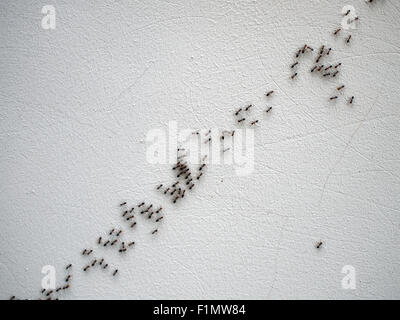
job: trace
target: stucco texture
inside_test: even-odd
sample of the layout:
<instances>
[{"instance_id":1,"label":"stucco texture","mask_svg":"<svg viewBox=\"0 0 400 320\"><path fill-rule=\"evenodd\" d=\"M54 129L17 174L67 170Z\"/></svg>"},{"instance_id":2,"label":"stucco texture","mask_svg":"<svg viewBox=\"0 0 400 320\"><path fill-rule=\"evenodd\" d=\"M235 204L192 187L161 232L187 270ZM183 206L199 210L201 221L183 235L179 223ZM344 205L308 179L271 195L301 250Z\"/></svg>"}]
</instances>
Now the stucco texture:
<instances>
[{"instance_id":1,"label":"stucco texture","mask_svg":"<svg viewBox=\"0 0 400 320\"><path fill-rule=\"evenodd\" d=\"M35 1L7 0L0 4L0 299L7 299L13 294L20 298L37 298L40 294L43 265L53 265L57 271L57 281L63 281L65 264L72 263L73 285L60 299L363 299L400 298L400 127L399 123L400 75L400 2L393 0L381 0L369 5L363 0L210 1L206 0L168 1ZM146 158L146 135L153 128L167 129L170 121L176 121L179 128L237 128L233 111L249 102L255 105L254 118L261 120L254 129L254 171L239 177L232 166L209 165L203 179L184 200L175 205L154 189L157 184L172 181L171 164L150 164ZM96 238L114 227L126 227L120 219L119 203L124 200L134 203L146 201L162 205L165 217L156 235L152 235L150 224L138 224L134 232L124 228L125 239L137 242L127 255L99 248L98 257L104 256L120 270L117 277L101 271L82 272L88 258L81 255L82 248L96 248ZM295 52L306 43L317 50L322 45L332 48L330 63L342 63L340 77L325 79L310 73L311 59L300 61L297 79L290 79ZM343 30L337 38L331 33L340 26L344 5L352 5L360 19L353 30ZM53 5L56 10L56 29L42 29L43 5ZM355 267L356 289L342 288L342 268L347 265ZM334 103L328 99L342 83L346 86ZM268 89L276 91L269 101L264 94ZM267 104L274 107L267 115L263 110ZM354 104L349 105L345 99L355 96ZM349 33L353 37L348 45L344 40ZM314 245L321 240L324 246L317 250Z\"/></svg>"}]
</instances>

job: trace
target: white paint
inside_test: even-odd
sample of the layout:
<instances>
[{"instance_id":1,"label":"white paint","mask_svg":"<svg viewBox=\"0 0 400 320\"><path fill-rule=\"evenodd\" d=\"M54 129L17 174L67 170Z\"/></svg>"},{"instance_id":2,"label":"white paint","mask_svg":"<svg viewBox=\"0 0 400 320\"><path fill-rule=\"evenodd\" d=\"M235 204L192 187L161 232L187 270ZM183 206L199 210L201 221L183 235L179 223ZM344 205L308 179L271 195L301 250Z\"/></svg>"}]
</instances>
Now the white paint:
<instances>
[{"instance_id":1,"label":"white paint","mask_svg":"<svg viewBox=\"0 0 400 320\"><path fill-rule=\"evenodd\" d=\"M57 13L57 28L51 31L40 28L42 3L31 1L3 1L0 5L0 147L0 263L0 298L7 299L12 293L21 298L38 296L42 277L41 268L47 264L56 266L58 281L62 281L66 263L73 263L73 282L67 299L116 298L212 299L217 298L400 298L399 240L400 211L399 48L400 7L397 1L382 0L372 7L360 0L340 1L150 1L146 2L120 1L52 1ZM231 167L211 167L195 193L175 207L154 191L156 184L171 180L170 166L146 164L145 136L151 128L165 129L169 121L178 121L179 128L234 127L232 111L250 101L258 107L252 113L261 120L255 135L255 170L250 176L238 177ZM167 215L158 235L151 238L147 224L138 224L138 231L126 239L138 241L132 252L121 259L116 253L111 260L119 266L120 274L114 278L98 272L84 273L79 270L85 261L79 253L83 247L94 247L97 236L119 223L117 204L124 199L135 201L149 200L164 204ZM305 43L318 47L323 43L333 47L332 59L343 62L341 79L330 85L311 76L306 65L302 63L297 81L290 81L288 67L293 61L294 50ZM348 47L342 42L346 32L336 41L330 33L341 23L343 5L353 5L361 20ZM332 104L327 100L338 82L346 85L346 95L356 96L355 106L349 107L342 100ZM352 265L357 272L356 290L342 290L342 267ZM267 89L276 89L271 115L261 115L265 105L263 94ZM321 239L325 243L321 250L314 249L315 242Z\"/></svg>"}]
</instances>

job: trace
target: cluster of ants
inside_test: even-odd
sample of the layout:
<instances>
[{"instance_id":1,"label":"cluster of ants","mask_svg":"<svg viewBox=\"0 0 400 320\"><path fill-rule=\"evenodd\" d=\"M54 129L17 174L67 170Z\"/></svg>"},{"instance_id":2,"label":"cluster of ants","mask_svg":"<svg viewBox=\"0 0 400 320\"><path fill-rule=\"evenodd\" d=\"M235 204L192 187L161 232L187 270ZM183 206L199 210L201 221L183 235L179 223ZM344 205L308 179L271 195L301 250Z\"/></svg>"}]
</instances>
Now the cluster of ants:
<instances>
[{"instance_id":1,"label":"cluster of ants","mask_svg":"<svg viewBox=\"0 0 400 320\"><path fill-rule=\"evenodd\" d=\"M205 161L208 155L203 156L202 162L198 168L197 174L192 174L188 161L185 162L186 154L178 154L186 149L182 148L178 148L177 151L178 155L176 164L173 166L172 170L176 172L176 176L177 180L171 185L167 186L163 189L164 184L160 184L155 188L162 192L166 195L172 197L172 201L174 204L179 200L184 198L186 190L191 191L195 185L195 180L199 181L203 175L206 165ZM207 143L211 141L211 136L204 142ZM207 134L207 136L211 133L211 129ZM199 135L199 132L194 133Z\"/></svg>"},{"instance_id":2,"label":"cluster of ants","mask_svg":"<svg viewBox=\"0 0 400 320\"><path fill-rule=\"evenodd\" d=\"M64 282L62 285L58 286L54 289L48 289L42 288L40 292L41 293L40 297L37 298L37 300L59 300L59 298L62 292L64 292L70 288L72 276L70 272L72 267L72 264L68 264L65 268L65 269L67 273L65 277ZM14 295L10 297L10 300L20 300Z\"/></svg>"},{"instance_id":3,"label":"cluster of ants","mask_svg":"<svg viewBox=\"0 0 400 320\"><path fill-rule=\"evenodd\" d=\"M253 108L253 104L250 104L243 108L239 108L239 109L235 111L234 115L237 117L239 117L239 119L237 119L237 123L243 123L246 121L246 117L243 116L243 112L249 113L248 112ZM257 125L255 124L259 123L259 120L254 120L249 122L249 125L252 126ZM268 91L265 95L266 97L270 97L274 92L274 90L270 90L272 91ZM267 113L269 113L272 109L272 107L267 107L266 112ZM223 135L222 138L223 140Z\"/></svg>"},{"instance_id":4,"label":"cluster of ants","mask_svg":"<svg viewBox=\"0 0 400 320\"><path fill-rule=\"evenodd\" d=\"M153 222L158 223L165 217L161 215L162 207L160 207L153 211L153 203L145 207L145 202L142 202L136 206L128 208L126 200L118 205L122 209L121 218L129 224L130 229L134 228L137 224L135 213L135 207L137 213L140 215L144 215L150 221L154 215L155 218ZM103 248L109 247L110 248L115 248L120 254L124 254L135 245L135 241L124 242L121 238L121 234L123 233L123 229L112 228L105 236L99 236L96 241L97 245ZM109 265L104 258L93 258L90 263L86 264L83 268L83 271L87 272L92 268L96 266L104 270L108 269ZM93 253L93 249L84 248L82 252L82 256L89 256ZM112 276L116 276L119 268L113 267ZM154 236L158 231L158 227L150 231Z\"/></svg>"},{"instance_id":5,"label":"cluster of ants","mask_svg":"<svg viewBox=\"0 0 400 320\"><path fill-rule=\"evenodd\" d=\"M207 155L203 157L196 174L192 174L188 162L189 161L185 161L186 154L179 154L186 149L181 148L177 148L177 162L172 168L176 173L177 180L172 184L164 188L164 184L159 184L156 189L171 197L174 204L179 200L184 198L186 190L192 190L195 185L195 180L199 181L203 175L206 164L205 162ZM161 222L164 217L161 213L162 207L154 210L153 203L145 207L145 202L142 202L135 207L128 208L126 200L119 205L122 210L121 216L131 229L136 226L136 213L147 218L157 224ZM330 56L333 48L327 48L323 45L317 50L318 54L310 71L314 74L320 73L322 78L334 78L338 76L342 63L332 64L327 63L321 64L322 60ZM102 236L98 237L96 242L98 246L104 247L116 248L120 254L126 253L128 249L135 245L134 241L125 242L121 240L122 229L114 228L107 233L106 237ZM72 276L69 272L73 264L69 264L65 268L68 272L63 285L59 286L55 289L42 289L41 292L40 300L57 300L62 292L70 288L70 281ZM82 269L85 273L97 266L103 270L112 269L111 276L116 276L119 269L115 267L111 268L104 258L98 258L94 257L89 263L84 265ZM314 49L306 44L295 52L296 61L289 68L294 71L290 77L293 81L298 75L296 69L299 64L299 59L309 53L313 53ZM243 108L240 108L234 112L237 124L245 123L247 116L243 115L250 112L253 105L250 104ZM85 248L81 253L83 256L88 257L94 255L94 250ZM224 131L221 136L221 140L224 140L227 135L233 137L235 133L235 129L231 131ZM204 143L209 143L212 141L209 130L207 134ZM316 250L323 247L323 241L318 241L315 245ZM338 28L332 33L336 37L341 33L342 29ZM251 120L248 125L253 126L260 122L258 120ZM349 44L352 38L352 34L345 38L345 43ZM270 89L264 96L269 97L275 92ZM339 92L345 88L345 85L340 85L335 90ZM354 103L354 96L351 96L348 100L349 105ZM158 226L151 231L152 236L158 232ZM328 99L333 100L338 99L338 95L333 95ZM265 111L267 114L273 109L269 105ZM354 23L360 19L356 17L349 22ZM349 9L343 16L349 15L351 11ZM17 300L16 296L12 296L9 300ZM367 3L371 3L375 0L366 0ZM192 134L200 135L198 130ZM227 148L221 151L225 152L231 148Z\"/></svg>"},{"instance_id":6,"label":"cluster of ants","mask_svg":"<svg viewBox=\"0 0 400 320\"><path fill-rule=\"evenodd\" d=\"M339 75L342 64L341 62L335 64L331 64L328 62L323 63L322 60L330 56L333 48L326 48L325 45L322 45L317 52L317 56L309 73L315 74L319 74L322 79L335 78ZM312 53L316 50L306 44L295 52L295 56L296 60L290 67L291 70L295 70L290 77L293 81L298 75L298 73L295 69L299 64L299 59L307 53ZM346 85L341 84L335 88L335 93L328 99L331 101L336 100L340 97L336 94L339 92L342 92ZM338 28L333 32L333 36L337 37L341 32L343 28ZM350 96L347 100L348 104L352 105L355 99L355 96ZM355 24L359 19L358 15L349 21L349 24ZM345 43L349 44L352 38L352 35L350 35L345 38ZM347 10L343 15L346 17L350 14L351 10Z\"/></svg>"}]
</instances>

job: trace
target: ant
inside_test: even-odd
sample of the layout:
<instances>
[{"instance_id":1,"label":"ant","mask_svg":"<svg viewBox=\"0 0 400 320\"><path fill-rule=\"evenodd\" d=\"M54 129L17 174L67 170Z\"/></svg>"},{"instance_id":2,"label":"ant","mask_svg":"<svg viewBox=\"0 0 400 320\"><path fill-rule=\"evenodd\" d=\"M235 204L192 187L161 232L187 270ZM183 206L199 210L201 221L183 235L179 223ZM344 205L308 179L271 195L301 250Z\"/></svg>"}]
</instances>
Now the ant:
<instances>
[{"instance_id":1,"label":"ant","mask_svg":"<svg viewBox=\"0 0 400 320\"><path fill-rule=\"evenodd\" d=\"M330 100L334 100L338 98L338 96L334 96L330 98Z\"/></svg>"},{"instance_id":2,"label":"ant","mask_svg":"<svg viewBox=\"0 0 400 320\"><path fill-rule=\"evenodd\" d=\"M239 108L235 113L236 117L242 110L242 108Z\"/></svg>"},{"instance_id":3,"label":"ant","mask_svg":"<svg viewBox=\"0 0 400 320\"><path fill-rule=\"evenodd\" d=\"M349 43L352 37L352 35L348 35L350 36L346 39L346 43Z\"/></svg>"},{"instance_id":4,"label":"ant","mask_svg":"<svg viewBox=\"0 0 400 320\"><path fill-rule=\"evenodd\" d=\"M197 180L201 179L200 178L203 174L204 173L200 173L197 177Z\"/></svg>"},{"instance_id":5,"label":"ant","mask_svg":"<svg viewBox=\"0 0 400 320\"><path fill-rule=\"evenodd\" d=\"M254 125L258 123L260 121L258 120L254 120L256 121L252 121L250 124L250 125Z\"/></svg>"},{"instance_id":6,"label":"ant","mask_svg":"<svg viewBox=\"0 0 400 320\"><path fill-rule=\"evenodd\" d=\"M146 202L143 202L137 206L140 207L144 205L145 203Z\"/></svg>"},{"instance_id":7,"label":"ant","mask_svg":"<svg viewBox=\"0 0 400 320\"><path fill-rule=\"evenodd\" d=\"M297 72L291 76L291 79L293 79L299 74Z\"/></svg>"},{"instance_id":8,"label":"ant","mask_svg":"<svg viewBox=\"0 0 400 320\"><path fill-rule=\"evenodd\" d=\"M133 222L130 227L133 228L136 224L136 222Z\"/></svg>"},{"instance_id":9,"label":"ant","mask_svg":"<svg viewBox=\"0 0 400 320\"><path fill-rule=\"evenodd\" d=\"M345 85L341 85L343 86L340 86L336 89L339 91L345 87Z\"/></svg>"},{"instance_id":10,"label":"ant","mask_svg":"<svg viewBox=\"0 0 400 320\"><path fill-rule=\"evenodd\" d=\"M102 237L99 237L98 240L98 244L101 244Z\"/></svg>"},{"instance_id":11,"label":"ant","mask_svg":"<svg viewBox=\"0 0 400 320\"><path fill-rule=\"evenodd\" d=\"M341 28L339 28L336 30L335 31L333 34L336 35L341 31Z\"/></svg>"},{"instance_id":12,"label":"ant","mask_svg":"<svg viewBox=\"0 0 400 320\"><path fill-rule=\"evenodd\" d=\"M112 229L109 233L109 235L112 235L115 230L116 229Z\"/></svg>"},{"instance_id":13,"label":"ant","mask_svg":"<svg viewBox=\"0 0 400 320\"><path fill-rule=\"evenodd\" d=\"M156 230L152 231L152 234L154 234L158 232L158 229L154 229Z\"/></svg>"},{"instance_id":14,"label":"ant","mask_svg":"<svg viewBox=\"0 0 400 320\"><path fill-rule=\"evenodd\" d=\"M161 184L155 189L159 190L163 185L164 184Z\"/></svg>"},{"instance_id":15,"label":"ant","mask_svg":"<svg viewBox=\"0 0 400 320\"><path fill-rule=\"evenodd\" d=\"M245 111L247 111L252 107L254 106L251 104L249 105L245 108Z\"/></svg>"},{"instance_id":16,"label":"ant","mask_svg":"<svg viewBox=\"0 0 400 320\"><path fill-rule=\"evenodd\" d=\"M320 241L314 246L318 249L320 249L322 247L323 243L324 242Z\"/></svg>"},{"instance_id":17,"label":"ant","mask_svg":"<svg viewBox=\"0 0 400 320\"><path fill-rule=\"evenodd\" d=\"M349 101L349 104L353 104L354 98L354 96L352 96Z\"/></svg>"},{"instance_id":18,"label":"ant","mask_svg":"<svg viewBox=\"0 0 400 320\"><path fill-rule=\"evenodd\" d=\"M113 276L114 276L118 273L118 269L115 269L114 273L113 271Z\"/></svg>"},{"instance_id":19,"label":"ant","mask_svg":"<svg viewBox=\"0 0 400 320\"><path fill-rule=\"evenodd\" d=\"M72 264L70 264L66 266L66 270L67 270L72 267Z\"/></svg>"},{"instance_id":20,"label":"ant","mask_svg":"<svg viewBox=\"0 0 400 320\"><path fill-rule=\"evenodd\" d=\"M239 119L237 122L239 123L245 121L245 118L241 118L243 119Z\"/></svg>"},{"instance_id":21,"label":"ant","mask_svg":"<svg viewBox=\"0 0 400 320\"><path fill-rule=\"evenodd\" d=\"M163 216L158 218L157 217L156 222L158 222L163 219Z\"/></svg>"},{"instance_id":22,"label":"ant","mask_svg":"<svg viewBox=\"0 0 400 320\"><path fill-rule=\"evenodd\" d=\"M120 205L121 207L127 204L127 202L124 202L120 203Z\"/></svg>"},{"instance_id":23,"label":"ant","mask_svg":"<svg viewBox=\"0 0 400 320\"><path fill-rule=\"evenodd\" d=\"M313 73L317 67L318 66L315 66L311 69L311 73Z\"/></svg>"},{"instance_id":24,"label":"ant","mask_svg":"<svg viewBox=\"0 0 400 320\"><path fill-rule=\"evenodd\" d=\"M268 114L272 109L272 107L269 107L266 111Z\"/></svg>"},{"instance_id":25,"label":"ant","mask_svg":"<svg viewBox=\"0 0 400 320\"><path fill-rule=\"evenodd\" d=\"M297 64L298 66L299 62L296 62L291 65L291 69L293 69Z\"/></svg>"},{"instance_id":26,"label":"ant","mask_svg":"<svg viewBox=\"0 0 400 320\"><path fill-rule=\"evenodd\" d=\"M267 97L274 93L274 90L272 90L268 92L266 94ZM298 63L298 62L297 61L297 63Z\"/></svg>"}]
</instances>

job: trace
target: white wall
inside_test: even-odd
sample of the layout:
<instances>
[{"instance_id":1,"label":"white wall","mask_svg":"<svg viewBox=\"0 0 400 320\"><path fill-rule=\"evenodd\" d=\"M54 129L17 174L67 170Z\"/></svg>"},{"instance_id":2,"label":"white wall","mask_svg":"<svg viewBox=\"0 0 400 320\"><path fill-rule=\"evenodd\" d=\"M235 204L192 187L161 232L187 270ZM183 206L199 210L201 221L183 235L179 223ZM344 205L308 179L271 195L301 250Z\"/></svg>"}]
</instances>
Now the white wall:
<instances>
[{"instance_id":1,"label":"white wall","mask_svg":"<svg viewBox=\"0 0 400 320\"><path fill-rule=\"evenodd\" d=\"M399 124L400 4L394 0L383 0L371 6L361 0L201 1L81 1L1 1L0 11L0 298L7 299L13 294L21 298L39 297L42 265L54 265L61 282L66 263L74 263L72 289L62 297L68 299L165 298L170 299L265 298L400 298L400 246L398 233L400 225L400 128ZM236 128L231 111L249 101L254 102L260 123L255 130L255 167L252 174L239 178L231 166L210 166L201 184L177 206L168 202L153 189L160 182L169 182L172 178L170 165L151 165L146 160L146 134L153 128L166 129L170 121L177 121L180 128ZM96 238L114 226L122 225L117 204L124 199L135 203L145 200L163 204L166 215L158 236L149 236L149 225L139 224L136 232L126 232L126 239L138 241L135 249L124 257L104 251L104 256L119 267L120 274L114 278L101 272L83 273L80 268L87 262L80 254L82 247L95 247ZM290 81L289 76L294 51L305 43L318 48L322 43L333 48L330 61L343 63L340 79L323 81L309 73L309 63L300 64L298 80ZM360 20L350 45L344 45L343 35L335 40L331 33L340 23L342 6L354 5ZM56 8L56 30L41 29L42 5L51 4ZM341 268L351 264L356 270L356 290L343 290ZM334 104L328 101L337 84L346 84L344 96L355 95L355 104L349 107L342 98ZM274 109L270 116L262 115L266 102L264 92L271 88L277 92L270 102ZM325 243L319 251L314 246L319 239Z\"/></svg>"}]
</instances>

